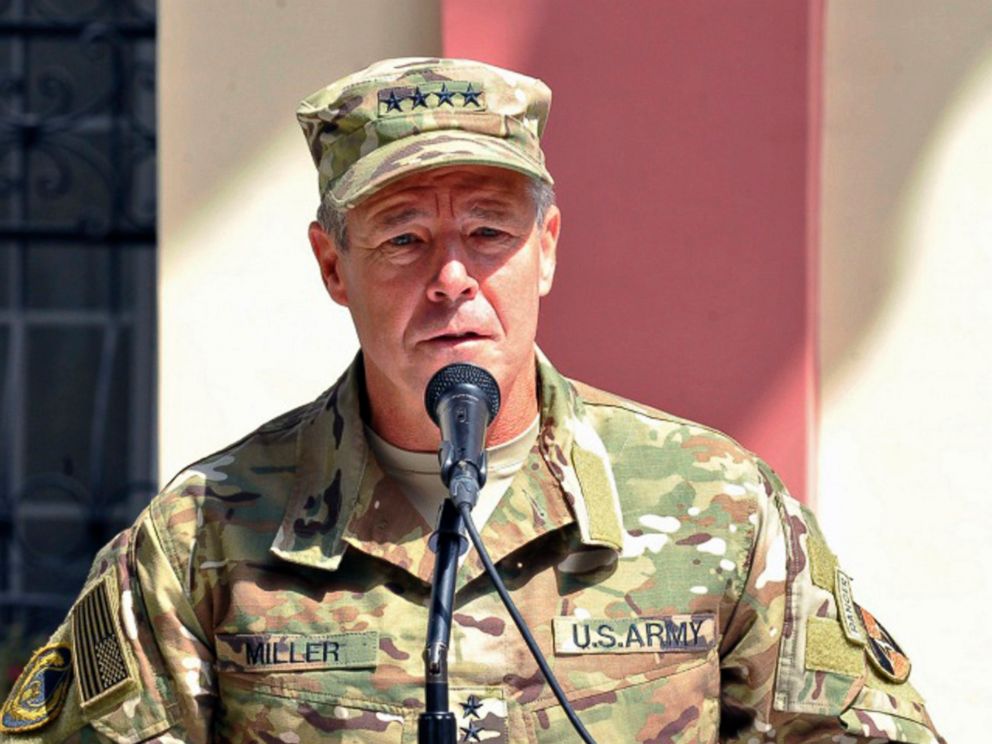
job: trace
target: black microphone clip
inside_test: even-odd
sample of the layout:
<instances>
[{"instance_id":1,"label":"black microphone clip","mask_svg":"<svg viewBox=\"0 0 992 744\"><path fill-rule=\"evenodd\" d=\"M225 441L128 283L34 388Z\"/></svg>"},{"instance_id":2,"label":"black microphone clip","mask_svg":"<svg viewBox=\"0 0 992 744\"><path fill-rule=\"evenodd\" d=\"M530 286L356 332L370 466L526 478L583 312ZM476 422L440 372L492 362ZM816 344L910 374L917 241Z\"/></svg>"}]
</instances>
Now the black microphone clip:
<instances>
[{"instance_id":1,"label":"black microphone clip","mask_svg":"<svg viewBox=\"0 0 992 744\"><path fill-rule=\"evenodd\" d=\"M441 480L446 487L450 487L451 479L457 465L461 462L470 467L475 471L477 481L480 489L484 487L487 479L488 457L488 452L483 450L479 459L478 464L458 459L455 446L450 442L446 440L441 443L438 454Z\"/></svg>"}]
</instances>

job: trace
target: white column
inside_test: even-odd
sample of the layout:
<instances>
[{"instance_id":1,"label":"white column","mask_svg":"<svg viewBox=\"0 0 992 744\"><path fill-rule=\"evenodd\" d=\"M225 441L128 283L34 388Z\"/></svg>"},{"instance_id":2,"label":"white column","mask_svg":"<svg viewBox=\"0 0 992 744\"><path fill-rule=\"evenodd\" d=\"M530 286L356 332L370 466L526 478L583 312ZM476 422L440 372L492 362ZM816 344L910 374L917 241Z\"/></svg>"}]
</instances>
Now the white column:
<instances>
[{"instance_id":1,"label":"white column","mask_svg":"<svg viewBox=\"0 0 992 744\"><path fill-rule=\"evenodd\" d=\"M158 292L159 324L159 474L163 482L189 462L227 445L281 412L312 399L333 382L358 349L348 312L332 303L324 291L305 233L318 205L316 172L293 113L299 100L322 86L379 58L439 54L441 46L438 1L212 0L205 2L163 2L159 4L159 157L160 179Z\"/></svg>"},{"instance_id":2,"label":"white column","mask_svg":"<svg viewBox=\"0 0 992 744\"><path fill-rule=\"evenodd\" d=\"M992 440L992 123L992 5L982 0L887 0L870 3L829 3L826 32L822 234L822 398L819 514L842 566L855 577L855 598L883 621L914 662L911 679L925 696L938 728L949 741L981 741L986 737L983 711L992 695L987 663L992 637L986 617L990 604L990 491L987 480Z\"/></svg>"}]
</instances>

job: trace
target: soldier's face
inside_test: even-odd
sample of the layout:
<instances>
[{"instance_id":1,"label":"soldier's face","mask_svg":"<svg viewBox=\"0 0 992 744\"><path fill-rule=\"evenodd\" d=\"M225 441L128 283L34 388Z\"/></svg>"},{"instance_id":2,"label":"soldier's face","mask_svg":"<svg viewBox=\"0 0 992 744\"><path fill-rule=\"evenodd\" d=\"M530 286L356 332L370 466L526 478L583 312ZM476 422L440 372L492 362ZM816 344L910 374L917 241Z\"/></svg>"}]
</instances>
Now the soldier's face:
<instances>
[{"instance_id":1,"label":"soldier's face","mask_svg":"<svg viewBox=\"0 0 992 744\"><path fill-rule=\"evenodd\" d=\"M471 362L490 370L505 393L520 373L534 374L533 345L537 327L539 299L550 291L555 265L555 248L561 219L557 209L552 207L540 225L535 224L535 207L526 176L509 170L480 166L453 166L412 175L365 200L347 214L348 248L341 252L319 228L311 225L311 237L328 291L335 300L349 308L363 349L370 390L392 385L394 395L420 404L427 381L435 371L452 362Z\"/></svg>"}]
</instances>

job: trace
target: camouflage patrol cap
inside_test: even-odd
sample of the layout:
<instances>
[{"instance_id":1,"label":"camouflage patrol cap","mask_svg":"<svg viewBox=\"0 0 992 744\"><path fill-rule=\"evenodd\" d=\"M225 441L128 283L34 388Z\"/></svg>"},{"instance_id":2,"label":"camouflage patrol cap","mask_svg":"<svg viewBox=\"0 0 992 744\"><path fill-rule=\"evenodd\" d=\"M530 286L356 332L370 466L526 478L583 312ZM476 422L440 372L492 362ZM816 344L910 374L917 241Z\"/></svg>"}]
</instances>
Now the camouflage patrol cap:
<instances>
[{"instance_id":1,"label":"camouflage patrol cap","mask_svg":"<svg viewBox=\"0 0 992 744\"><path fill-rule=\"evenodd\" d=\"M539 143L550 108L551 91L542 81L490 65L468 60L428 58L401 58L381 61L333 83L303 99L296 113L318 170L321 199L339 208L351 207L395 179L415 171L456 164L478 164L509 168L552 183Z\"/></svg>"}]
</instances>

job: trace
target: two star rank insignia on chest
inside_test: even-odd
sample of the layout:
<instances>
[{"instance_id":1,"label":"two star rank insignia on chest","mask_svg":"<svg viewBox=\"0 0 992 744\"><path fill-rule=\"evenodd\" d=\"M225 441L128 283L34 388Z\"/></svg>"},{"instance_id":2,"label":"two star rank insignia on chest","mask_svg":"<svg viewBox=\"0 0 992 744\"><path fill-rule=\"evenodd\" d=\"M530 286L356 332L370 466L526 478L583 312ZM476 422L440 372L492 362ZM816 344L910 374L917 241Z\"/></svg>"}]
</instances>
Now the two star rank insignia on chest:
<instances>
[{"instance_id":1,"label":"two star rank insignia on chest","mask_svg":"<svg viewBox=\"0 0 992 744\"><path fill-rule=\"evenodd\" d=\"M480 717L480 711L482 707L482 703L476 695L473 694L468 697L467 701L461 704L463 711L463 716L467 721L467 725L460 728L462 735L461 742L472 742L481 741L481 735L485 730L481 725L471 719Z\"/></svg>"},{"instance_id":2,"label":"two star rank insignia on chest","mask_svg":"<svg viewBox=\"0 0 992 744\"><path fill-rule=\"evenodd\" d=\"M470 744L474 742L503 742L508 741L506 704L498 690L493 688L478 688L473 693L462 687L459 691L462 697L458 705L462 710L457 714L458 744Z\"/></svg>"}]
</instances>

